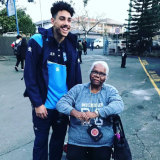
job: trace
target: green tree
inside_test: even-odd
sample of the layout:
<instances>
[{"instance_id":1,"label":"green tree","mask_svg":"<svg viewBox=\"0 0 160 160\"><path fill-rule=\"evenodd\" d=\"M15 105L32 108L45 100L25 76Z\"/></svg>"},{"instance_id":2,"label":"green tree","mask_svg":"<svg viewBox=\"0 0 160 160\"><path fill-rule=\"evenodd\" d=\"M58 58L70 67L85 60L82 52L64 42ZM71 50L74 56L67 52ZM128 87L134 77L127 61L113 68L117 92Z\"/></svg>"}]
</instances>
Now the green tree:
<instances>
[{"instance_id":1,"label":"green tree","mask_svg":"<svg viewBox=\"0 0 160 160\"><path fill-rule=\"evenodd\" d=\"M128 29L127 36L130 44L132 44L132 46L136 46L137 40L141 44L145 41L143 40L148 40L150 45L153 44L149 42L151 42L153 37L158 34L160 27L160 10L159 12L160 6L159 7L160 0L130 0L130 5L129 13L128 24L127 31ZM143 48L142 46L141 48ZM143 54L143 51L142 52Z\"/></svg>"},{"instance_id":2,"label":"green tree","mask_svg":"<svg viewBox=\"0 0 160 160\"><path fill-rule=\"evenodd\" d=\"M21 9L18 9L17 11L17 15L18 19L19 29L22 33L26 35L29 34L34 34L36 30L36 27L29 15L26 15L25 11ZM16 21L15 16L11 16L9 17L7 16L7 12L6 8L0 11L0 26L3 28L0 30L0 34L2 34L8 32L16 32L17 28L16 30Z\"/></svg>"}]
</instances>

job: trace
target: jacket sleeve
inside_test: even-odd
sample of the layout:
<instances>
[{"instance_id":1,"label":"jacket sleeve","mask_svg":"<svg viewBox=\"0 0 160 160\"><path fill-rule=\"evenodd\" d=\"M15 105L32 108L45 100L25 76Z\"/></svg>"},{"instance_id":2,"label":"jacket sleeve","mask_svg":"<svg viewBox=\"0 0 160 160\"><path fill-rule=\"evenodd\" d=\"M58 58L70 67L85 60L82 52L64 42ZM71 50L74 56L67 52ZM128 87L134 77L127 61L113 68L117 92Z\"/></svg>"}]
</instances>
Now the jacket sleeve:
<instances>
[{"instance_id":1,"label":"jacket sleeve","mask_svg":"<svg viewBox=\"0 0 160 160\"><path fill-rule=\"evenodd\" d=\"M63 96L62 97L58 102L56 105L56 108L58 111L67 115L70 115L70 112L74 109L76 98L78 94L78 85L75 86L68 91L67 94L66 94Z\"/></svg>"},{"instance_id":2,"label":"jacket sleeve","mask_svg":"<svg viewBox=\"0 0 160 160\"><path fill-rule=\"evenodd\" d=\"M108 105L103 107L104 108L98 109L98 111L100 116L104 118L105 118L110 115L115 114L119 114L123 111L124 107L124 104L122 99L117 90L113 87L109 88L109 90L105 91L109 93L107 101Z\"/></svg>"},{"instance_id":3,"label":"jacket sleeve","mask_svg":"<svg viewBox=\"0 0 160 160\"><path fill-rule=\"evenodd\" d=\"M78 44L77 41L77 35L76 35L69 33L68 37L70 41L71 41L73 46L75 49L76 54L75 53L74 56L76 55L75 63L75 71L74 69L75 75L75 81L74 85L79 84L83 83L82 82L82 78L81 74L80 63L78 59L77 44Z\"/></svg>"},{"instance_id":4,"label":"jacket sleeve","mask_svg":"<svg viewBox=\"0 0 160 160\"><path fill-rule=\"evenodd\" d=\"M26 92L25 90L26 96L28 96L33 106L33 107L37 107L41 105L42 105L42 99L40 94L40 90L39 89L37 79L38 81L37 74L37 69L38 61L40 60L40 56L42 51L42 46L41 46L32 38L31 38L28 43L28 51L26 53L25 67L24 72L24 77L26 88Z\"/></svg>"}]
</instances>

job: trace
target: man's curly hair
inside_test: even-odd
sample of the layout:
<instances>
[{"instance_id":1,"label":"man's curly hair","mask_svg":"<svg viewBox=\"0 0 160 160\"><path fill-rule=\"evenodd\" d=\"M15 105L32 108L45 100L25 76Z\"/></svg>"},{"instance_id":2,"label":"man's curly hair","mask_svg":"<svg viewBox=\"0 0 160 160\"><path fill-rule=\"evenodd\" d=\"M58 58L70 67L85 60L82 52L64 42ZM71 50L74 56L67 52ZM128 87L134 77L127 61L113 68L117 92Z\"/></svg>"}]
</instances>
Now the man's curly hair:
<instances>
[{"instance_id":1,"label":"man's curly hair","mask_svg":"<svg viewBox=\"0 0 160 160\"><path fill-rule=\"evenodd\" d=\"M55 18L58 12L64 10L68 11L71 15L71 18L75 12L73 8L72 9L71 5L65 2L61 1L58 1L52 4L54 5L51 7L51 13L53 18Z\"/></svg>"}]
</instances>

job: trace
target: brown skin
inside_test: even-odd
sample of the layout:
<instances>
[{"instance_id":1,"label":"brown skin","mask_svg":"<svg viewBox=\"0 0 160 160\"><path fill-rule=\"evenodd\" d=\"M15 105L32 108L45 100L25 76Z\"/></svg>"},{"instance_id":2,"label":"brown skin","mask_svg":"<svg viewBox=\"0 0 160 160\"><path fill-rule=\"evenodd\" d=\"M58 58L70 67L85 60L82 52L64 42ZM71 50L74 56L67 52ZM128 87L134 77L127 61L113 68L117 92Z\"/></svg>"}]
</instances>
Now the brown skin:
<instances>
[{"instance_id":1,"label":"brown skin","mask_svg":"<svg viewBox=\"0 0 160 160\"><path fill-rule=\"evenodd\" d=\"M35 108L36 116L38 116L38 117L43 119L47 118L48 113L46 107L43 105L40 106Z\"/></svg>"},{"instance_id":2,"label":"brown skin","mask_svg":"<svg viewBox=\"0 0 160 160\"><path fill-rule=\"evenodd\" d=\"M93 75L91 72L90 76L91 86L91 93L96 93L100 91L102 86L106 79L106 76L100 77L98 73L98 75ZM98 117L98 115L94 112L80 112L74 109L71 111L71 115L82 121L89 121L90 119ZM106 70L103 65L99 64L95 65L92 71L94 71L106 73Z\"/></svg>"},{"instance_id":3,"label":"brown skin","mask_svg":"<svg viewBox=\"0 0 160 160\"><path fill-rule=\"evenodd\" d=\"M93 75L91 72L90 76L91 86L91 92L93 93L97 93L100 89L101 91L101 88L106 79L106 76L102 77L101 77L98 75ZM103 65L99 64L95 65L92 71L94 71L106 73L106 70Z\"/></svg>"},{"instance_id":4,"label":"brown skin","mask_svg":"<svg viewBox=\"0 0 160 160\"><path fill-rule=\"evenodd\" d=\"M51 22L53 26L54 37L58 43L61 43L65 38L68 34L70 30L71 26L71 17L70 13L64 10L60 11L59 11L56 16L56 18L51 17L53 18L51 18Z\"/></svg>"},{"instance_id":5,"label":"brown skin","mask_svg":"<svg viewBox=\"0 0 160 160\"><path fill-rule=\"evenodd\" d=\"M90 118L89 118L85 112L80 112L75 109L73 109L70 114L71 115L80 120L81 121L89 121Z\"/></svg>"},{"instance_id":6,"label":"brown skin","mask_svg":"<svg viewBox=\"0 0 160 160\"><path fill-rule=\"evenodd\" d=\"M52 17L51 20L52 26L53 24L53 29L54 37L58 43L61 43L65 38L68 34L70 30L71 26L71 17L70 13L65 10L63 10L58 12L55 18ZM44 119L47 118L48 113L46 108L43 103L41 106L35 108L36 115L40 118ZM84 116L79 115L77 116L81 119L84 119L81 117L86 117L83 115Z\"/></svg>"}]
</instances>

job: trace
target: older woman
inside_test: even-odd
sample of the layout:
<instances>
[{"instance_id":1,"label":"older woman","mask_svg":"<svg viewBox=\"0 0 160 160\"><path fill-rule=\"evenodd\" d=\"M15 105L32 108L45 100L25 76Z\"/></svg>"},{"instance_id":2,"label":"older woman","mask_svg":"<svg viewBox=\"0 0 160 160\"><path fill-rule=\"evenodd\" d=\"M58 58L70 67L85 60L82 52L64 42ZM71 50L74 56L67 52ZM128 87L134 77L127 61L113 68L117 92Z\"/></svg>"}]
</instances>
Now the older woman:
<instances>
[{"instance_id":1,"label":"older woman","mask_svg":"<svg viewBox=\"0 0 160 160\"><path fill-rule=\"evenodd\" d=\"M88 155L90 160L110 160L111 152L111 147L113 143L113 139L114 135L111 123L106 120L107 117L112 114L118 114L122 112L124 105L122 100L116 89L112 86L104 83L109 73L109 69L107 63L103 61L98 61L93 63L90 72L90 83L84 84L79 84L74 87L65 95L61 98L56 107L58 111L70 116L70 123L68 135L68 147L67 156L68 160L84 160Z\"/></svg>"}]
</instances>

